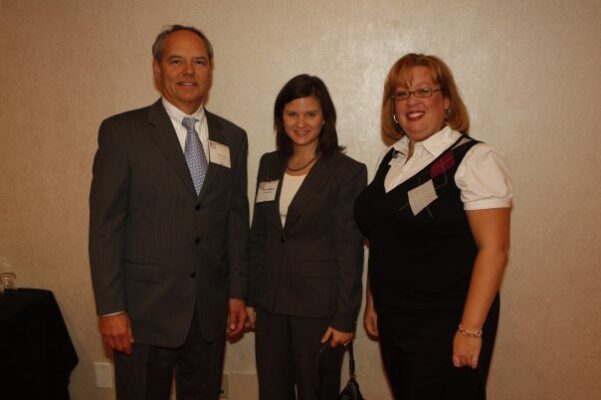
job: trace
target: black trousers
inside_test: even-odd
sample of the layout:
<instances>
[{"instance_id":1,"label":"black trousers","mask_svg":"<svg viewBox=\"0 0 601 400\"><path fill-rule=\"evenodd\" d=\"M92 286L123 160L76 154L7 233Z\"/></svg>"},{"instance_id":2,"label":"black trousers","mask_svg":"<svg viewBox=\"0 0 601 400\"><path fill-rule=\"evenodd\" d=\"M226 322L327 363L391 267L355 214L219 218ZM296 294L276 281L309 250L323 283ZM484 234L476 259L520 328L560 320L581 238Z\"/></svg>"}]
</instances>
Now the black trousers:
<instances>
[{"instance_id":1,"label":"black trousers","mask_svg":"<svg viewBox=\"0 0 601 400\"><path fill-rule=\"evenodd\" d=\"M453 339L461 318L461 310L455 311L401 314L378 314L378 323L381 357L395 400L482 400L486 398L485 387L495 339L499 312L499 302L497 297L492 306L483 329L482 347L478 366L475 370L469 367L457 368L452 365Z\"/></svg>"},{"instance_id":2,"label":"black trousers","mask_svg":"<svg viewBox=\"0 0 601 400\"><path fill-rule=\"evenodd\" d=\"M120 352L114 352L116 390L117 400L168 400L170 395L172 380L175 372L176 388L176 399L181 400L217 400L219 395L225 346L225 328L223 338L208 343L202 338L196 312L195 311L190 330L185 342L180 348L165 348L143 344L133 343L133 354L129 356Z\"/></svg>"},{"instance_id":3,"label":"black trousers","mask_svg":"<svg viewBox=\"0 0 601 400\"><path fill-rule=\"evenodd\" d=\"M315 394L319 383L321 391L320 399L335 399L340 388L341 365L344 353L344 346L339 346L335 349L328 350L327 362L322 363L321 377L318 376L318 361L321 344L321 340L329 325L332 318L308 318L274 314L258 306L255 333L256 357L259 386L259 400L316 400ZM295 387L298 396L295 396Z\"/></svg>"}]
</instances>

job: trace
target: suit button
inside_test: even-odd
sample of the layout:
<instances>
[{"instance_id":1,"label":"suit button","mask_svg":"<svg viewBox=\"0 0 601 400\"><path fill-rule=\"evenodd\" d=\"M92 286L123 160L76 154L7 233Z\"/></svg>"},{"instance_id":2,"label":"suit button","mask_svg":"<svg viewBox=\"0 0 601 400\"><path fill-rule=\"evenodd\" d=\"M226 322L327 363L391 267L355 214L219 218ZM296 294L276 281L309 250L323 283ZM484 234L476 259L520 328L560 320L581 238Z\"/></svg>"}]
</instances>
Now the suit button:
<instances>
[{"instance_id":1,"label":"suit button","mask_svg":"<svg viewBox=\"0 0 601 400\"><path fill-rule=\"evenodd\" d=\"M198 244L200 242L200 238L196 237L195 241L193 242L196 244Z\"/></svg>"},{"instance_id":2,"label":"suit button","mask_svg":"<svg viewBox=\"0 0 601 400\"><path fill-rule=\"evenodd\" d=\"M200 210L200 206L201 205L197 204L196 203L195 210Z\"/></svg>"},{"instance_id":3,"label":"suit button","mask_svg":"<svg viewBox=\"0 0 601 400\"><path fill-rule=\"evenodd\" d=\"M282 235L280 239L282 243L285 243L285 239L283 235Z\"/></svg>"},{"instance_id":4,"label":"suit button","mask_svg":"<svg viewBox=\"0 0 601 400\"><path fill-rule=\"evenodd\" d=\"M194 272L190 274L190 276L193 280L195 278L196 274L196 272Z\"/></svg>"}]
</instances>

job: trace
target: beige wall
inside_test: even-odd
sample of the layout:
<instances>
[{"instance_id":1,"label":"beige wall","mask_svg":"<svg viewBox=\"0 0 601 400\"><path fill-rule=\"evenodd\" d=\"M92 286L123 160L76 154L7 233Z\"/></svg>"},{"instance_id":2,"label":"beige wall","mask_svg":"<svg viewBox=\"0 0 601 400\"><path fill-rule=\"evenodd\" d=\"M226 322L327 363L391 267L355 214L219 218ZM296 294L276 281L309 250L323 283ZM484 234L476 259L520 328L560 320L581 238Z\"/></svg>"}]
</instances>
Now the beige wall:
<instances>
[{"instance_id":1,"label":"beige wall","mask_svg":"<svg viewBox=\"0 0 601 400\"><path fill-rule=\"evenodd\" d=\"M253 186L260 154L275 148L270 115L276 93L286 80L302 71L318 75L329 85L339 112L339 133L350 155L367 164L373 176L375 159L384 147L380 139L378 116L383 79L392 62L409 50L437 54L449 63L473 118L472 135L502 150L512 163L515 191L511 257L504 284L502 315L489 386L490 399L600 399L601 322L600 163L597 157L601 149L601 2L596 0L422 1L307 0L303 1L68 1L0 0L0 268L16 271L20 286L50 288L56 294L80 357L70 388L73 399L112 399L112 391L95 388L92 362L106 360L97 330L87 257L87 200L98 125L108 115L151 103L157 96L151 81L150 44L162 25L177 22L193 24L205 30L216 48L216 71L209 108L246 128L250 138L249 181ZM360 327L357 342L358 374L367 399L388 399L375 343L368 340ZM228 348L226 373L252 373L254 369L252 334Z\"/></svg>"}]
</instances>

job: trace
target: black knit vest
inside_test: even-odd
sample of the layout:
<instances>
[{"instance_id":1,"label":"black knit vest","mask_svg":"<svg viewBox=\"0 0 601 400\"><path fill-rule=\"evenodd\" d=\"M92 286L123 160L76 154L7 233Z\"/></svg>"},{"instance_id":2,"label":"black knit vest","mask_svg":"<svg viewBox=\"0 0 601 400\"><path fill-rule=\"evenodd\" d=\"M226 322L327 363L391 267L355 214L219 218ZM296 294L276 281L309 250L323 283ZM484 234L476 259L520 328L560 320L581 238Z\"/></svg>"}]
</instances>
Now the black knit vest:
<instances>
[{"instance_id":1,"label":"black knit vest","mask_svg":"<svg viewBox=\"0 0 601 400\"><path fill-rule=\"evenodd\" d=\"M393 149L384 157L373 180L355 202L355 215L359 226L369 241L369 275L372 292L378 313L393 313L432 310L461 309L464 304L477 251L460 196L460 191L454 180L455 173L468 150L479 142L463 135L458 140L422 170L389 192L384 191L384 179L390 167L389 163L397 152Z\"/></svg>"}]
</instances>

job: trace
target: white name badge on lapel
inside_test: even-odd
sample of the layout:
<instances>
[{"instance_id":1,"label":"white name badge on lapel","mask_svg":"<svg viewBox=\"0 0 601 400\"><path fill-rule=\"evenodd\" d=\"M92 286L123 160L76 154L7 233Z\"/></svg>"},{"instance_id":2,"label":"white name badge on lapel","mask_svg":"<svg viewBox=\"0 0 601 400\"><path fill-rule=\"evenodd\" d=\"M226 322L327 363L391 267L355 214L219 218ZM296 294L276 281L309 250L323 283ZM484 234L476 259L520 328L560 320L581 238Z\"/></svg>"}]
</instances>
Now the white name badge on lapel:
<instances>
[{"instance_id":1,"label":"white name badge on lapel","mask_svg":"<svg viewBox=\"0 0 601 400\"><path fill-rule=\"evenodd\" d=\"M273 180L275 181L260 182L259 185L257 194L256 199L256 203L271 201L275 200L277 188L280 180Z\"/></svg>"},{"instance_id":2,"label":"white name badge on lapel","mask_svg":"<svg viewBox=\"0 0 601 400\"><path fill-rule=\"evenodd\" d=\"M423 184L409 191L408 194L409 202L414 215L416 215L425 208L432 202L437 199L437 195L432 181L431 179Z\"/></svg>"},{"instance_id":3,"label":"white name badge on lapel","mask_svg":"<svg viewBox=\"0 0 601 400\"><path fill-rule=\"evenodd\" d=\"M221 165L228 168L231 168L230 153L229 147L220 143L215 141L209 140L209 156L210 162Z\"/></svg>"}]
</instances>

